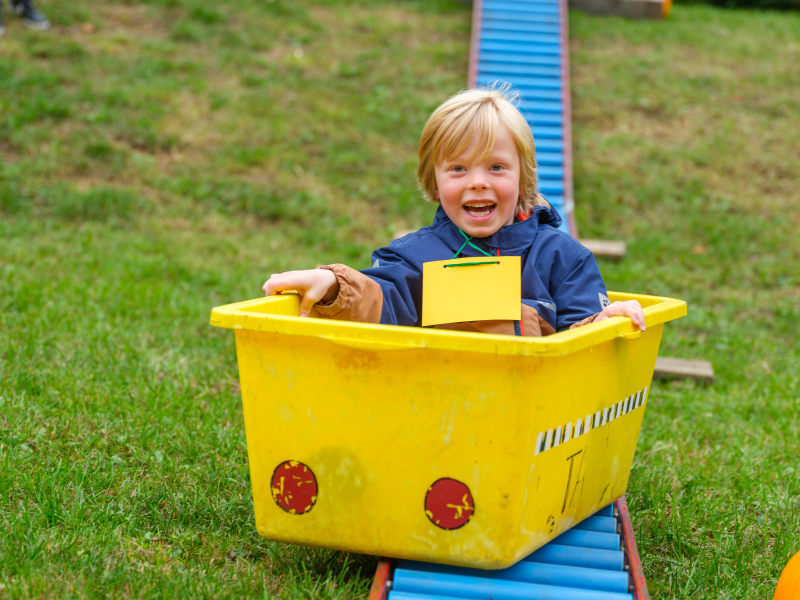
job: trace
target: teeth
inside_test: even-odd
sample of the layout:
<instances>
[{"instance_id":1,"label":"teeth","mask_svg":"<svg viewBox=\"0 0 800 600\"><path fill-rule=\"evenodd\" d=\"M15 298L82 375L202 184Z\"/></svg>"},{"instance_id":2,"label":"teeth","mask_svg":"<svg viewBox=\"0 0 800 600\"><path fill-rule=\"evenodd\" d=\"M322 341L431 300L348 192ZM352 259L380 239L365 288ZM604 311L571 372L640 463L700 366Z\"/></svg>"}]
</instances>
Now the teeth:
<instances>
[{"instance_id":1,"label":"teeth","mask_svg":"<svg viewBox=\"0 0 800 600\"><path fill-rule=\"evenodd\" d=\"M496 203L488 202L475 202L477 203L465 204L464 206L465 210L472 216L481 217L489 215L493 209Z\"/></svg>"}]
</instances>

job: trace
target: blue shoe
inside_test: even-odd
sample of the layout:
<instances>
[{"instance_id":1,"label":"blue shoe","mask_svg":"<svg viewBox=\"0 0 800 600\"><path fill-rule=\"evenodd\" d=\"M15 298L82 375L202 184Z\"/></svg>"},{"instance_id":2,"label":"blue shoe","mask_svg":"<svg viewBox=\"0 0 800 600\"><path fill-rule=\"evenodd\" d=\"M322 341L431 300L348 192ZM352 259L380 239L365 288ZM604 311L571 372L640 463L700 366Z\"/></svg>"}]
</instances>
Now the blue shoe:
<instances>
[{"instance_id":1,"label":"blue shoe","mask_svg":"<svg viewBox=\"0 0 800 600\"><path fill-rule=\"evenodd\" d=\"M17 15L21 17L23 24L32 29L39 30L47 30L50 26L50 21L34 7L33 0L12 0L12 9Z\"/></svg>"}]
</instances>

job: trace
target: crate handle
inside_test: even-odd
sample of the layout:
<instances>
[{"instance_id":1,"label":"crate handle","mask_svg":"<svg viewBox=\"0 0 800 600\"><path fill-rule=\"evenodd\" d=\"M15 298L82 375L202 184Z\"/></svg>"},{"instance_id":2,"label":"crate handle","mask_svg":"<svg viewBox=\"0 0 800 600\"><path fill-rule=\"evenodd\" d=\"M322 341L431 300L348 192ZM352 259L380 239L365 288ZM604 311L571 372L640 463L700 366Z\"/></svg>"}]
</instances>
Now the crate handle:
<instances>
[{"instance_id":1,"label":"crate handle","mask_svg":"<svg viewBox=\"0 0 800 600\"><path fill-rule=\"evenodd\" d=\"M393 351L419 349L425 347L424 341L408 342L398 344L394 343L347 339L340 338L333 335L319 334L319 338L336 344L352 348L373 351Z\"/></svg>"},{"instance_id":2,"label":"crate handle","mask_svg":"<svg viewBox=\"0 0 800 600\"><path fill-rule=\"evenodd\" d=\"M642 337L643 333L640 329L631 333L625 334L620 334L618 337L627 341L632 341L640 339Z\"/></svg>"}]
</instances>

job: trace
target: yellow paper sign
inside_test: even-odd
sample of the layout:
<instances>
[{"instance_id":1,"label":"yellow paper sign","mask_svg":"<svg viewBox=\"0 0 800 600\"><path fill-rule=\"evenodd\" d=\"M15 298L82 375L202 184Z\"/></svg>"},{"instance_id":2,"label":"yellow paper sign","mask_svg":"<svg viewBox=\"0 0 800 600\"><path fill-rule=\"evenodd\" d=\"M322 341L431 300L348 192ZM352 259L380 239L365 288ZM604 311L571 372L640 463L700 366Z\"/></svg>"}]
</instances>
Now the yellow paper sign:
<instances>
[{"instance_id":1,"label":"yellow paper sign","mask_svg":"<svg viewBox=\"0 0 800 600\"><path fill-rule=\"evenodd\" d=\"M521 260L519 256L486 257L471 257L423 263L422 326L449 323L494 320L521 320Z\"/></svg>"}]
</instances>

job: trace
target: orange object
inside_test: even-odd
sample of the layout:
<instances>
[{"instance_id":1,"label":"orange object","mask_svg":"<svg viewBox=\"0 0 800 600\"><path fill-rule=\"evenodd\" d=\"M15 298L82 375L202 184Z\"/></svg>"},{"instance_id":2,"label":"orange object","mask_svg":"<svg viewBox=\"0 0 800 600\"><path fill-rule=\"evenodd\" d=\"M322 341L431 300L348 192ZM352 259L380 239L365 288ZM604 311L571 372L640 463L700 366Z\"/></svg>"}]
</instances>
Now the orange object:
<instances>
[{"instance_id":1,"label":"orange object","mask_svg":"<svg viewBox=\"0 0 800 600\"><path fill-rule=\"evenodd\" d=\"M782 573L774 594L773 600L800 600L800 552L797 552L787 564Z\"/></svg>"}]
</instances>

